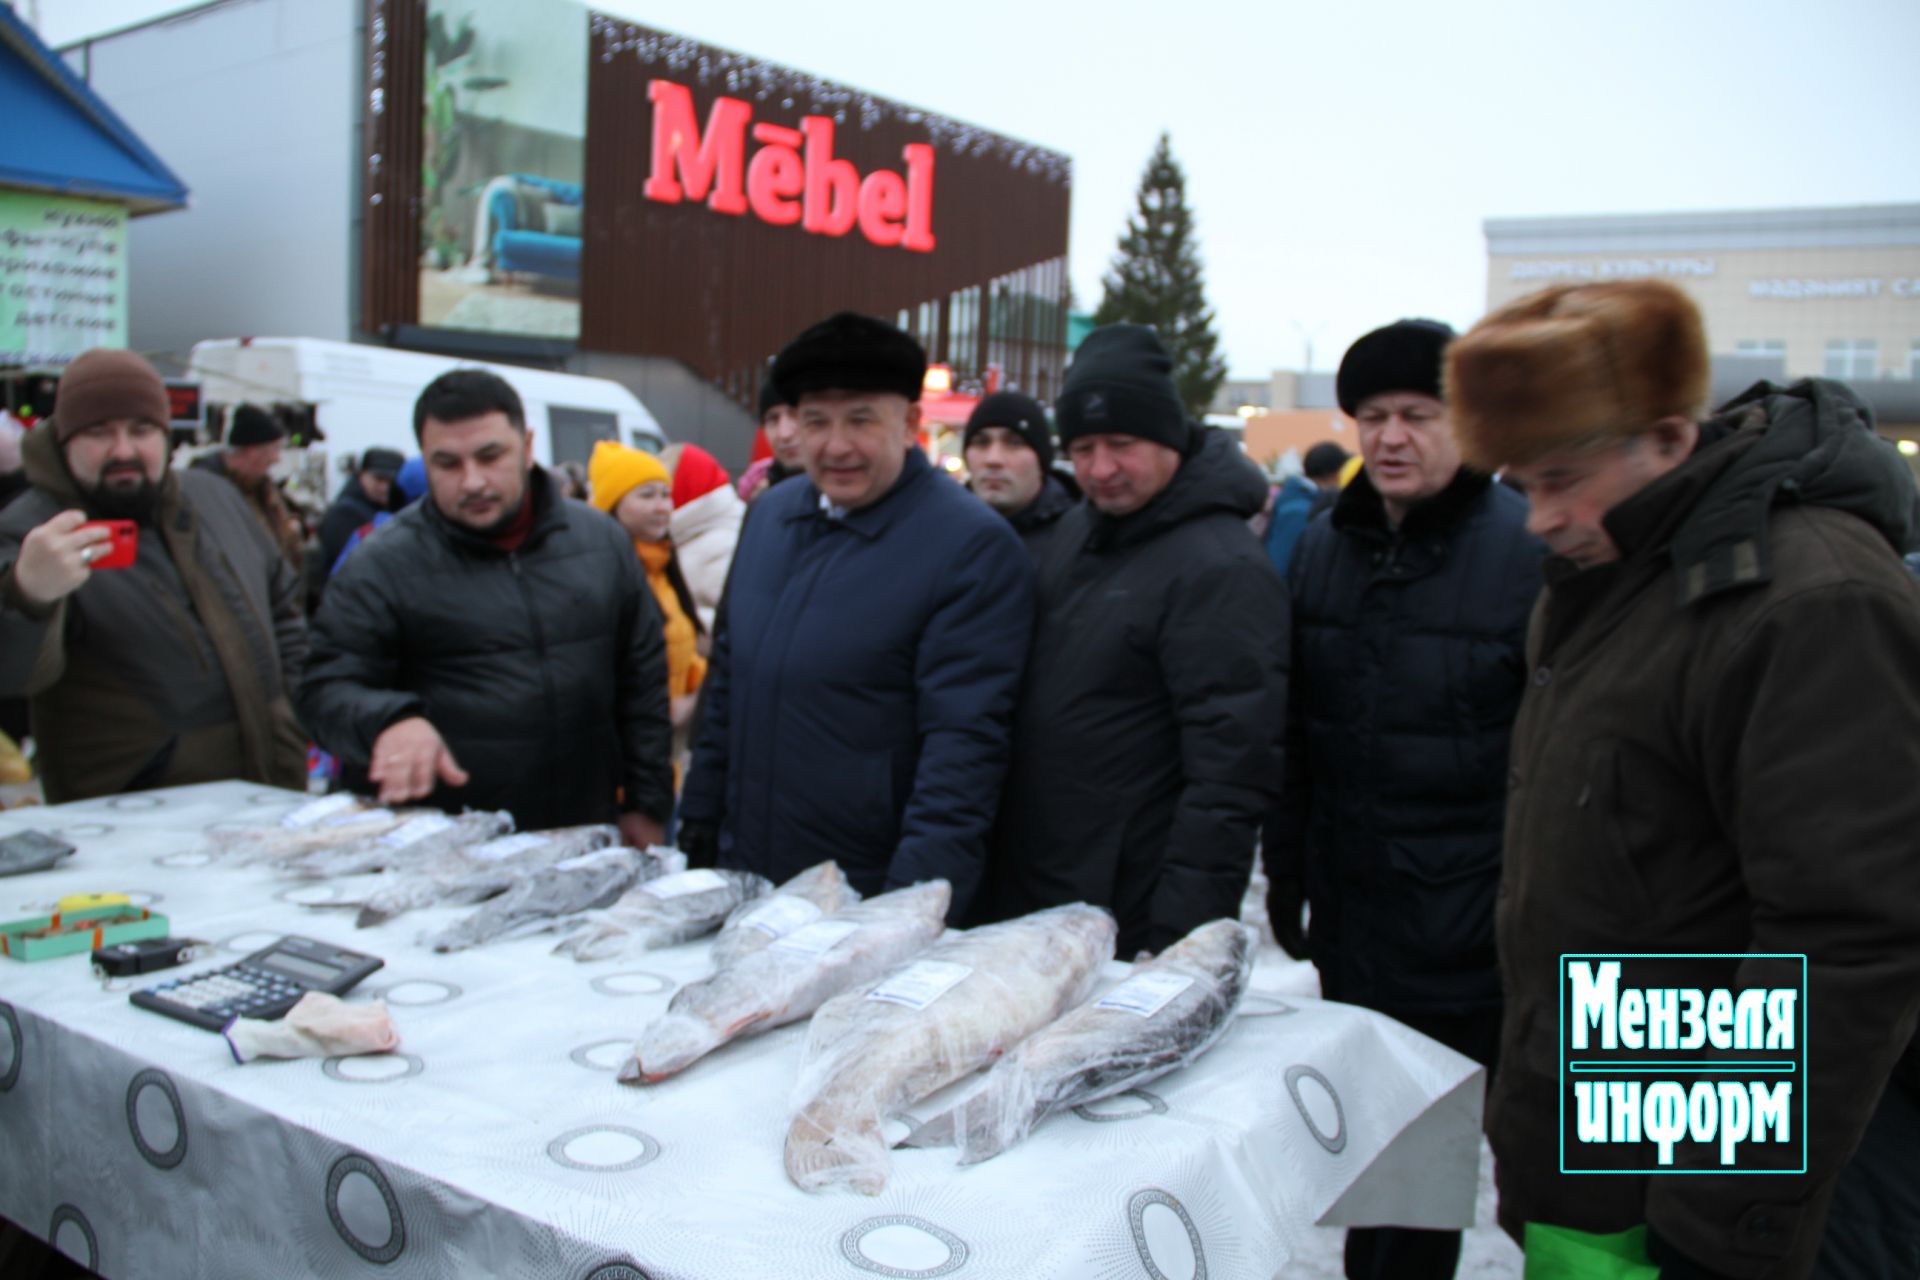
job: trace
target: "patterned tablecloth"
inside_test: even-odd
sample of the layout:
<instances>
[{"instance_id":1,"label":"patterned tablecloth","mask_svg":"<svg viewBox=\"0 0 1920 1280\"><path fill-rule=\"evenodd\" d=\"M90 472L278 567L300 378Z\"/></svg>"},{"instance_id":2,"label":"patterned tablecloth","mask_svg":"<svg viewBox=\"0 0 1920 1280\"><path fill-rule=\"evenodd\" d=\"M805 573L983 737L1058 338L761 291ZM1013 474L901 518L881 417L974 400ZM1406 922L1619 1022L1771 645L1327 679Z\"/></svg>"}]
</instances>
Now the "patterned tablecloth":
<instances>
[{"instance_id":1,"label":"patterned tablecloth","mask_svg":"<svg viewBox=\"0 0 1920 1280\"><path fill-rule=\"evenodd\" d=\"M1264 965L1230 1035L1196 1065L1135 1092L1055 1118L1002 1158L962 1170L947 1150L896 1150L891 1181L879 1197L802 1194L786 1180L780 1157L805 1024L726 1048L677 1079L643 1090L616 1084L613 1070L677 984L706 972L703 943L585 966L550 954L551 938L436 956L415 941L458 909L423 911L359 932L347 912L306 905L329 890L214 861L203 836L211 824L273 822L305 797L239 782L0 813L0 835L29 826L59 832L80 850L56 870L0 880L0 919L34 914L69 892L122 891L169 914L174 933L215 942L222 964L294 932L382 955L388 964L354 994L388 1001L404 1041L393 1055L236 1065L220 1037L130 1006L124 989L104 992L83 957L0 965L0 1213L110 1277L513 1276L591 1280L745 1277L1269 1277L1282 1274L1300 1234L1313 1222L1462 1226L1472 1221L1482 1081L1477 1066L1387 1019L1346 1006L1276 994Z\"/></svg>"}]
</instances>

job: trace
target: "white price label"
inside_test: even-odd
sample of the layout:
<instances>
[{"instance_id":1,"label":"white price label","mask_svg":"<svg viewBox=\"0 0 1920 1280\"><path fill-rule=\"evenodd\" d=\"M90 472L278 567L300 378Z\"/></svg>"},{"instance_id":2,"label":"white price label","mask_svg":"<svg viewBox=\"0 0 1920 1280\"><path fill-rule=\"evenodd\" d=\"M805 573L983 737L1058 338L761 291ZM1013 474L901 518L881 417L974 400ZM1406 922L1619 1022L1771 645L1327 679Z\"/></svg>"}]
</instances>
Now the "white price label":
<instances>
[{"instance_id":1,"label":"white price label","mask_svg":"<svg viewBox=\"0 0 1920 1280\"><path fill-rule=\"evenodd\" d=\"M405 848L452 828L455 824L452 818L439 814L431 814L412 819L380 838L380 845L391 848Z\"/></svg>"},{"instance_id":2,"label":"white price label","mask_svg":"<svg viewBox=\"0 0 1920 1280\"><path fill-rule=\"evenodd\" d=\"M783 894L776 894L739 920L739 927L756 929L775 939L781 938L804 926L820 919L823 914L822 908L809 899Z\"/></svg>"},{"instance_id":3,"label":"white price label","mask_svg":"<svg viewBox=\"0 0 1920 1280\"><path fill-rule=\"evenodd\" d=\"M489 862L502 860L540 847L550 842L549 835L534 833L525 833L496 839L472 847L467 850L467 856L478 861Z\"/></svg>"},{"instance_id":4,"label":"white price label","mask_svg":"<svg viewBox=\"0 0 1920 1280\"><path fill-rule=\"evenodd\" d=\"M344 792L305 803L300 805L280 819L280 825L285 828L296 829L312 826L350 810L357 810L359 799L350 793Z\"/></svg>"},{"instance_id":5,"label":"white price label","mask_svg":"<svg viewBox=\"0 0 1920 1280\"><path fill-rule=\"evenodd\" d=\"M822 920L802 927L770 944L772 949L810 956L823 955L858 929L857 923L847 921Z\"/></svg>"},{"instance_id":6,"label":"white price label","mask_svg":"<svg viewBox=\"0 0 1920 1280\"><path fill-rule=\"evenodd\" d=\"M924 1009L974 972L970 966L940 961L924 960L915 962L887 979L867 993L866 999L894 1003L917 1010Z\"/></svg>"},{"instance_id":7,"label":"white price label","mask_svg":"<svg viewBox=\"0 0 1920 1280\"><path fill-rule=\"evenodd\" d=\"M729 882L718 871L703 868L666 875L639 885L639 890L658 899L669 899L726 888Z\"/></svg>"},{"instance_id":8,"label":"white price label","mask_svg":"<svg viewBox=\"0 0 1920 1280\"><path fill-rule=\"evenodd\" d=\"M551 870L572 870L604 863L620 858L633 856L632 851L622 848L600 850L576 856L555 864Z\"/></svg>"},{"instance_id":9,"label":"white price label","mask_svg":"<svg viewBox=\"0 0 1920 1280\"><path fill-rule=\"evenodd\" d=\"M391 810L384 807L341 814L326 819L320 825L327 827L336 827L393 820L398 816Z\"/></svg>"},{"instance_id":10,"label":"white price label","mask_svg":"<svg viewBox=\"0 0 1920 1280\"><path fill-rule=\"evenodd\" d=\"M1194 985L1193 977L1168 972L1146 972L1128 978L1096 1003L1095 1008L1116 1010L1144 1018L1151 1018L1176 997Z\"/></svg>"}]
</instances>

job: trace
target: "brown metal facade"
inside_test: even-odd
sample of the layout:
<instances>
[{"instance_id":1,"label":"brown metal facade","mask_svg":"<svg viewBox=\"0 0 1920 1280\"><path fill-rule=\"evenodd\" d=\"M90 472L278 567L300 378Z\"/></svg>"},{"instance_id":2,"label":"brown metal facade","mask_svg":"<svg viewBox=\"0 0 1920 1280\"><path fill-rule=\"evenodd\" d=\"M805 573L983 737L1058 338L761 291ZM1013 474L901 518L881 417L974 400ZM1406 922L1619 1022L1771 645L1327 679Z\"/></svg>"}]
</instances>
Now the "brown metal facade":
<instances>
[{"instance_id":1,"label":"brown metal facade","mask_svg":"<svg viewBox=\"0 0 1920 1280\"><path fill-rule=\"evenodd\" d=\"M595 14L590 19L580 350L676 358L745 404L752 404L767 360L801 328L839 309L860 310L903 323L965 386L997 364L1003 382L1049 400L1057 392L1066 359L1067 253L1071 163L1065 156L785 68ZM657 79L686 86L703 132L714 100L723 95L750 104L753 123L796 129L809 114L836 120L835 154L866 175L880 168L904 174L903 147L918 142L933 146L932 253L876 246L855 230L839 238L715 211L702 202L660 203L644 195L653 160L651 83ZM362 252L362 322L374 334L418 317L421 132L426 0L368 0L367 119ZM760 148L749 136L747 160Z\"/></svg>"},{"instance_id":2,"label":"brown metal facade","mask_svg":"<svg viewBox=\"0 0 1920 1280\"><path fill-rule=\"evenodd\" d=\"M364 138L360 218L360 322L362 330L378 335L392 326L414 323L418 312L420 194L426 0L366 0L366 59L362 84L365 97L361 112Z\"/></svg>"}]
</instances>

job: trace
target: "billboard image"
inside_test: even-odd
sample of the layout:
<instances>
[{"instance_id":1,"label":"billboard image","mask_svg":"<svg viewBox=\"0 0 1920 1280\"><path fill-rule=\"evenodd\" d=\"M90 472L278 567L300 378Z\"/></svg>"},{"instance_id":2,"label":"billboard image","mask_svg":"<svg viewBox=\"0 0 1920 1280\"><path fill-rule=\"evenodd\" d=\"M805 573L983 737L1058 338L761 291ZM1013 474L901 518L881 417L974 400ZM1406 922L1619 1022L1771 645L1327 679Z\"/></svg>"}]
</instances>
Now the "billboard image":
<instances>
[{"instance_id":1,"label":"billboard image","mask_svg":"<svg viewBox=\"0 0 1920 1280\"><path fill-rule=\"evenodd\" d=\"M562 339L577 339L585 173L587 10L568 0L433 0L428 9L421 126L420 323L439 327Z\"/></svg>"}]
</instances>

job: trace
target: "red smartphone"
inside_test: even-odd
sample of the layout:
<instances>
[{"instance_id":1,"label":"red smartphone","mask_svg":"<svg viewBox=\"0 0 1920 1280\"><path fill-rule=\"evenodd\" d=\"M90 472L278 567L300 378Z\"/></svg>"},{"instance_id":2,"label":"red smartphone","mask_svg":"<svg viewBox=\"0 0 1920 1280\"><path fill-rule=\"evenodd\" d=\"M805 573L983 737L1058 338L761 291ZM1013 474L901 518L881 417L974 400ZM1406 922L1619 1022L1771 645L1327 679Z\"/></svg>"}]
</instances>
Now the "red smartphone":
<instances>
[{"instance_id":1,"label":"red smartphone","mask_svg":"<svg viewBox=\"0 0 1920 1280\"><path fill-rule=\"evenodd\" d=\"M93 570L118 569L134 565L138 548L138 524L132 520L102 520L83 523L80 528L102 528L108 531L111 539L106 553L91 561L87 567Z\"/></svg>"}]
</instances>

